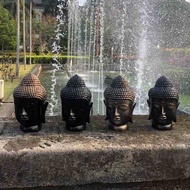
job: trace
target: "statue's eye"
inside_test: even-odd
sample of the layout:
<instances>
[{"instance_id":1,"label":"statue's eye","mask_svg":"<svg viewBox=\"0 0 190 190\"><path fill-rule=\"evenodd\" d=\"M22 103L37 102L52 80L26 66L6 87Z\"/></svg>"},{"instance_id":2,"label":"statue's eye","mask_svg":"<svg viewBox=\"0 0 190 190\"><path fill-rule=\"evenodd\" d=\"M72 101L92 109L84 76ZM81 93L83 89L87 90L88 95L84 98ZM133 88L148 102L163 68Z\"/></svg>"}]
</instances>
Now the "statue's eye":
<instances>
[{"instance_id":1,"label":"statue's eye","mask_svg":"<svg viewBox=\"0 0 190 190\"><path fill-rule=\"evenodd\" d=\"M175 107L175 104L171 103L168 103L167 106L167 108L172 109Z\"/></svg>"},{"instance_id":2,"label":"statue's eye","mask_svg":"<svg viewBox=\"0 0 190 190\"><path fill-rule=\"evenodd\" d=\"M80 112L84 113L84 110L86 109L81 108L80 110L79 108Z\"/></svg>"},{"instance_id":3,"label":"statue's eye","mask_svg":"<svg viewBox=\"0 0 190 190\"><path fill-rule=\"evenodd\" d=\"M110 109L114 109L114 106L110 104L110 106L108 103L107 108Z\"/></svg>"},{"instance_id":4,"label":"statue's eye","mask_svg":"<svg viewBox=\"0 0 190 190\"><path fill-rule=\"evenodd\" d=\"M160 105L158 104L154 104L154 108L159 109L160 107Z\"/></svg>"},{"instance_id":5,"label":"statue's eye","mask_svg":"<svg viewBox=\"0 0 190 190\"><path fill-rule=\"evenodd\" d=\"M128 109L128 105L122 105L118 107L119 110L124 111Z\"/></svg>"}]
</instances>

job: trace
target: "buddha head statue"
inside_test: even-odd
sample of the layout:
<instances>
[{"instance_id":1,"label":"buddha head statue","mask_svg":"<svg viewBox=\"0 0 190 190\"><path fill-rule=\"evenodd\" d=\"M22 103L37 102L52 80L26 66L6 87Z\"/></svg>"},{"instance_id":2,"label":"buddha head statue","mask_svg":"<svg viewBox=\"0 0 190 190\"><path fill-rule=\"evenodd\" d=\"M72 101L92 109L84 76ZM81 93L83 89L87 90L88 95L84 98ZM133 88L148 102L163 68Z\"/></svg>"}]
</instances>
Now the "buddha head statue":
<instances>
[{"instance_id":1,"label":"buddha head statue","mask_svg":"<svg viewBox=\"0 0 190 190\"><path fill-rule=\"evenodd\" d=\"M36 132L40 130L41 130L42 124L43 123L45 123L45 114L48 103L47 101L46 103L46 98L47 96L46 91L42 85L41 85L39 80L37 76L33 74L28 74L28 75L24 77L18 87L16 88L15 89L13 93L15 109L15 114L16 118L21 125L20 124L20 129L24 132Z\"/></svg>"},{"instance_id":2,"label":"buddha head statue","mask_svg":"<svg viewBox=\"0 0 190 190\"><path fill-rule=\"evenodd\" d=\"M76 75L75 75L69 79L66 86L62 88L60 96L61 96L62 108L62 117L63 119L66 123L66 129L70 130L71 131L82 131L86 129L86 122L90 123L90 111L92 107L91 97L91 93L89 89L86 86L84 81L80 76Z\"/></svg>"},{"instance_id":3,"label":"buddha head statue","mask_svg":"<svg viewBox=\"0 0 190 190\"><path fill-rule=\"evenodd\" d=\"M173 86L172 82L166 77L162 75L156 82L155 86L149 90L148 94L149 98L147 101L149 106L149 119L152 119L152 127L162 130L167 130L172 129L172 121L176 122L176 112L179 105L179 96L177 91Z\"/></svg>"},{"instance_id":4,"label":"buddha head statue","mask_svg":"<svg viewBox=\"0 0 190 190\"><path fill-rule=\"evenodd\" d=\"M127 129L127 123L130 122L132 123L132 115L135 105L134 103L135 95L132 89L128 86L128 82L120 75L114 79L113 80L110 86L105 89L104 94L104 101L106 108L106 121L108 118L109 122L109 128L113 130L123 130Z\"/></svg>"}]
</instances>

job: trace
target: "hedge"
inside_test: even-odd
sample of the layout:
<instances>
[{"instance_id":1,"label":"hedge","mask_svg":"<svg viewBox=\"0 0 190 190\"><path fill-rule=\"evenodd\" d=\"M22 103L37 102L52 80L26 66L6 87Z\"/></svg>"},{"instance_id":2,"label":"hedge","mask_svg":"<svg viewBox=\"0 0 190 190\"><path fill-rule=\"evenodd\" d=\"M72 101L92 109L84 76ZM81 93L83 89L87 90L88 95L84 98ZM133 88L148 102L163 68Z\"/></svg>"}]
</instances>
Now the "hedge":
<instances>
[{"instance_id":1,"label":"hedge","mask_svg":"<svg viewBox=\"0 0 190 190\"><path fill-rule=\"evenodd\" d=\"M34 53L31 57L31 63L34 64L47 64L55 62L53 59L54 55L55 54L47 55L34 55ZM0 63L8 62L12 63L16 63L16 54L14 53L5 53L0 55ZM64 64L66 63L68 58L73 59L77 58L78 59L89 59L89 57L85 56L68 56L63 54L61 55L60 55L56 58L58 62L62 63L60 64ZM29 64L30 62L30 57L27 53L26 58L26 63ZM23 61L24 59L23 54L20 54L19 61L21 62L25 62ZM7 60L9 61L4 61Z\"/></svg>"},{"instance_id":2,"label":"hedge","mask_svg":"<svg viewBox=\"0 0 190 190\"><path fill-rule=\"evenodd\" d=\"M47 64L52 63L54 62L53 57L54 56L50 56L44 55L46 56L31 56L31 63L34 64ZM60 56L57 58L56 59L62 64L66 63L67 59L67 57L65 56ZM9 62L16 63L16 56L11 56L7 59L9 59ZM2 56L0 56L0 63L1 63L5 62L5 58ZM29 64L30 62L30 58L28 55L26 58L26 63ZM22 55L19 59L19 62L24 62L24 58Z\"/></svg>"}]
</instances>

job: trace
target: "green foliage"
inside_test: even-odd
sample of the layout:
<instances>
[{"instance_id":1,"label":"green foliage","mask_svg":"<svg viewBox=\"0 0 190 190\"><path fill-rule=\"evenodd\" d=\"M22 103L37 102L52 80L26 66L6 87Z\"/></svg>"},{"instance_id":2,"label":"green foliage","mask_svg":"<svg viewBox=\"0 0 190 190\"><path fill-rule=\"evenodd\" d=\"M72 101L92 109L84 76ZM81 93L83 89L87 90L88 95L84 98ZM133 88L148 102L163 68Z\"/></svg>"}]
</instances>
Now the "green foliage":
<instances>
[{"instance_id":1,"label":"green foliage","mask_svg":"<svg viewBox=\"0 0 190 190\"><path fill-rule=\"evenodd\" d=\"M47 43L52 45L52 40L51 42L49 41L54 39L56 35L55 32L57 26L57 22L56 18L59 13L58 3L59 5L60 3L60 2L56 0L42 0L42 1L44 8L44 16L43 23L41 27L42 32L40 33L45 37L43 38ZM68 10L67 8L68 0L64 0L66 1L62 2L63 7L62 8L63 15L62 20L65 23L61 26L60 30L63 36L61 36L59 44L62 48L64 52L67 48L68 35L67 33L68 27L67 29L68 19ZM51 47L48 46L49 50ZM49 26L51 25L52 27ZM55 20L52 20L53 19ZM55 39L54 40L55 42Z\"/></svg>"},{"instance_id":2,"label":"green foliage","mask_svg":"<svg viewBox=\"0 0 190 190\"><path fill-rule=\"evenodd\" d=\"M190 95L188 94L180 94L179 98L180 104L181 105L183 106L181 107L188 108L190 107Z\"/></svg>"},{"instance_id":3,"label":"green foliage","mask_svg":"<svg viewBox=\"0 0 190 190\"><path fill-rule=\"evenodd\" d=\"M8 10L10 14L14 17L16 17L16 15L17 9L16 11L17 5L15 4L17 4L16 0L0 0L0 2L1 2L3 7Z\"/></svg>"},{"instance_id":4,"label":"green foliage","mask_svg":"<svg viewBox=\"0 0 190 190\"><path fill-rule=\"evenodd\" d=\"M1 62L2 60L0 67L1 78L6 81L8 81L10 78L10 80L12 83L15 76L14 72L14 68L10 58L10 56L3 56Z\"/></svg>"},{"instance_id":5,"label":"green foliage","mask_svg":"<svg viewBox=\"0 0 190 190\"><path fill-rule=\"evenodd\" d=\"M32 63L37 64L49 64L55 62L53 60L53 56L32 56ZM66 63L67 58L64 56L59 56L57 59L59 62L63 64ZM29 60L29 57L27 57L27 60Z\"/></svg>"},{"instance_id":6,"label":"green foliage","mask_svg":"<svg viewBox=\"0 0 190 190\"><path fill-rule=\"evenodd\" d=\"M54 62L53 59L53 55L34 55L31 57L32 63L33 64L50 64ZM65 64L67 59L67 56L60 56L56 59L62 64ZM11 55L13 56L9 56L9 62L14 63L16 63L16 55ZM23 62L24 58L21 54L19 61L20 61L20 63L21 65L24 61ZM30 58L28 54L26 57L26 63L29 64ZM4 56L0 56L0 62L3 63L4 61Z\"/></svg>"},{"instance_id":7,"label":"green foliage","mask_svg":"<svg viewBox=\"0 0 190 190\"><path fill-rule=\"evenodd\" d=\"M39 39L36 39L35 44L34 51L36 54L40 54L45 53L44 51L50 50L52 45L52 36L55 36L55 31L57 26L56 19L55 17L51 16L43 16L42 19L43 20L33 19L33 31L34 29L35 33L40 34L40 42Z\"/></svg>"},{"instance_id":8,"label":"green foliage","mask_svg":"<svg viewBox=\"0 0 190 190\"><path fill-rule=\"evenodd\" d=\"M14 79L12 82L11 80L5 81L5 84L3 84L7 87L4 90L4 100L6 101L8 98L13 92L15 88L19 85L22 78L32 71L35 66L34 64L30 65L27 65L26 69L24 66L25 65L20 65L19 68L19 73L22 74L18 77L14 78ZM13 65L14 71L15 74L15 65Z\"/></svg>"},{"instance_id":9,"label":"green foliage","mask_svg":"<svg viewBox=\"0 0 190 190\"><path fill-rule=\"evenodd\" d=\"M166 76L168 76L175 86L181 95L182 94L190 94L190 68L186 68L186 67L184 68L180 66L174 65L168 65L168 67L166 67Z\"/></svg>"},{"instance_id":10,"label":"green foliage","mask_svg":"<svg viewBox=\"0 0 190 190\"><path fill-rule=\"evenodd\" d=\"M14 49L16 46L16 23L15 21L6 9L2 7L1 3L0 5L0 48L1 50Z\"/></svg>"},{"instance_id":11,"label":"green foliage","mask_svg":"<svg viewBox=\"0 0 190 190\"><path fill-rule=\"evenodd\" d=\"M44 6L44 15L58 16L57 15L58 11L58 7L56 6L60 3L59 2L58 0L42 0L42 2ZM64 2L63 1L63 6L64 12L67 12L67 8L66 10L67 4L67 0Z\"/></svg>"}]
</instances>

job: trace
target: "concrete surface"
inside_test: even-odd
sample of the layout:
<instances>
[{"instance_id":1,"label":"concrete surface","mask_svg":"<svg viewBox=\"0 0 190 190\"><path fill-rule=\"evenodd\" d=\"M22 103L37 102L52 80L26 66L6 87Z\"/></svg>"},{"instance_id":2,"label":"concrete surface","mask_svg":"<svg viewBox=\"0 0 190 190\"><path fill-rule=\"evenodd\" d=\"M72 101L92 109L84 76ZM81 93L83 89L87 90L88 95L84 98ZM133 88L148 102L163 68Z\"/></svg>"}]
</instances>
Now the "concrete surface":
<instances>
[{"instance_id":1,"label":"concrete surface","mask_svg":"<svg viewBox=\"0 0 190 190\"><path fill-rule=\"evenodd\" d=\"M123 132L110 131L107 127L107 121L104 120L106 116L91 116L91 122L86 131L80 132L69 132L65 130L65 125L60 116L50 117L46 117L46 123L40 132L36 133L24 133L19 130L19 125L14 118L5 121L2 135L0 135L0 188L27 188L32 187L36 189L51 187L50 189L75 189L127 189L127 187L131 187L130 189L145 189L145 185L149 189L156 186L160 189L179 188L190 189L190 115L177 115L178 120L172 131L158 131L151 128L150 121L147 120L148 116L134 116L134 122L127 131Z\"/></svg>"}]
</instances>

